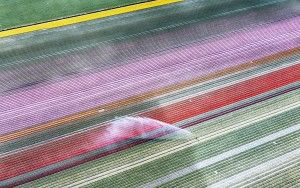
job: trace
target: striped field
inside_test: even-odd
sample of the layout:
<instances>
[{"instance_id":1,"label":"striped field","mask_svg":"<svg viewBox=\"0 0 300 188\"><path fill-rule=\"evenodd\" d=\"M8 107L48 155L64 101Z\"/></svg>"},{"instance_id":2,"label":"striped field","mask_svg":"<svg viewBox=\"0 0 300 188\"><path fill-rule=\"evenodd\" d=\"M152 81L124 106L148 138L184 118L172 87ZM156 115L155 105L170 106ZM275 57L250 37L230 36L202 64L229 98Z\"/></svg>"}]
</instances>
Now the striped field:
<instances>
[{"instance_id":1,"label":"striped field","mask_svg":"<svg viewBox=\"0 0 300 188\"><path fill-rule=\"evenodd\" d=\"M113 43L105 42L89 46L81 46L67 53L51 52L20 60L12 58L3 58L1 79L6 80L0 87L0 187L106 187L278 187L300 187L300 10L293 7L300 7L299 1L229 1L220 5L216 4L208 9L204 0L189 0L168 5L171 1L157 1L145 2L160 2L164 5L142 12L128 13L128 18L132 15L143 15L145 20L150 19L146 15L157 10L166 15L173 14L169 9L178 9L177 17L186 17L191 22L179 22L171 27L171 23L166 19L147 23L157 29L133 37L123 38ZM195 5L206 10L237 8L227 14L219 14L203 20L188 17L186 12L194 11ZM49 79L39 80L49 73L47 63L58 64L56 70L66 73L70 60L79 71ZM222 25L224 30L206 36L200 32ZM249 21L253 17L257 19L262 14L260 25ZM238 18L248 21L249 25L237 25ZM26 45L22 53L31 55L30 48L26 53ZM117 14L114 19L128 19ZM160 24L170 24L170 27L162 28ZM94 65L89 69L84 69L89 65ZM289 9L289 14L282 14ZM4 63L11 61L11 66Z\"/></svg>"}]
</instances>

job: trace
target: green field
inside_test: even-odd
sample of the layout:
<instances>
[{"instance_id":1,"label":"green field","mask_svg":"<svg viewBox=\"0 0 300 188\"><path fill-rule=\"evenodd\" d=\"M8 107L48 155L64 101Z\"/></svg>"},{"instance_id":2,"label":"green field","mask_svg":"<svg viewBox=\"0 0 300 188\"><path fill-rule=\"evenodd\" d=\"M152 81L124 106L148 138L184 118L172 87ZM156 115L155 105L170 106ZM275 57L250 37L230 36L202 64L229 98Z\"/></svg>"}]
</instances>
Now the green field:
<instances>
[{"instance_id":1,"label":"green field","mask_svg":"<svg viewBox=\"0 0 300 188\"><path fill-rule=\"evenodd\" d=\"M146 0L101 0L97 1L91 0L32 0L10 0L8 1L4 0L0 0L0 30L26 25L37 23L60 18L84 13L89 12L123 6L136 3L144 2Z\"/></svg>"}]
</instances>

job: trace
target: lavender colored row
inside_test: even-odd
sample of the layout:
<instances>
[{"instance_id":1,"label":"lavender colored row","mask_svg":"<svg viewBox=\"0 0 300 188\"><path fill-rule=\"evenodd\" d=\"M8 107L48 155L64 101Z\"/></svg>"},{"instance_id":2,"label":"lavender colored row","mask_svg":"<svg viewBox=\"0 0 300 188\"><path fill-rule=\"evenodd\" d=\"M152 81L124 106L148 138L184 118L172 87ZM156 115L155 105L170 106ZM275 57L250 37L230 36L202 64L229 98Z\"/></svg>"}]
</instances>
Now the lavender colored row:
<instances>
[{"instance_id":1,"label":"lavender colored row","mask_svg":"<svg viewBox=\"0 0 300 188\"><path fill-rule=\"evenodd\" d=\"M299 46L300 42L300 17L296 17L291 19L271 24L267 26L257 27L250 30L233 33L217 38L215 38L159 53L138 59L133 60L122 66L86 75L82 75L58 82L40 86L29 90L21 91L4 96L0 96L0 134L4 134L55 119L94 107L140 94L191 79L207 75L220 70L238 65L278 52Z\"/></svg>"}]
</instances>

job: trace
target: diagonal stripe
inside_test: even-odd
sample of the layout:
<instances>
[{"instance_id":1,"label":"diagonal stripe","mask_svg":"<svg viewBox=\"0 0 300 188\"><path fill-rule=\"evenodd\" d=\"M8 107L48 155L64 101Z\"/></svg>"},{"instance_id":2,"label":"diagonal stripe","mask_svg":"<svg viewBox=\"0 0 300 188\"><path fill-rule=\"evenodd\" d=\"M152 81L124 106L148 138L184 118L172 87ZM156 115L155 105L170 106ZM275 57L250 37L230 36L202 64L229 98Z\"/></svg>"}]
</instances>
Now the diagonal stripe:
<instances>
[{"instance_id":1,"label":"diagonal stripe","mask_svg":"<svg viewBox=\"0 0 300 188\"><path fill-rule=\"evenodd\" d=\"M149 187L155 187L171 181L175 179L186 175L211 165L239 154L246 151L267 143L269 142L288 135L292 133L300 130L300 124L293 126L275 133L249 143L236 148L216 156L200 162L188 167L182 169L168 175L155 180L146 184L140 187L148 188Z\"/></svg>"},{"instance_id":2,"label":"diagonal stripe","mask_svg":"<svg viewBox=\"0 0 300 188\"><path fill-rule=\"evenodd\" d=\"M280 114L288 111L297 107L299 106L289 105L283 109L277 110L272 111L266 114L264 114L248 120L244 122L231 126L227 128L223 128L219 130L198 138L197 137L197 141L193 140L191 141L178 146L167 149L160 153L155 154L147 157L142 158L142 159L129 164L124 165L117 168L115 168L85 179L81 181L75 182L74 183L69 185L68 187L72 187L81 186L86 182L90 183L98 181L105 178L109 177L136 167L141 166L145 164L153 161L168 155L173 154L177 152L187 148L217 137L222 136L231 132L241 129L250 125L264 120L268 118L273 117Z\"/></svg>"},{"instance_id":3,"label":"diagonal stripe","mask_svg":"<svg viewBox=\"0 0 300 188\"><path fill-rule=\"evenodd\" d=\"M188 100L141 114L141 116L147 117L170 123L175 123L196 115L203 113L252 97L299 80L300 68L300 63L259 77L248 80L238 84L203 95L192 98L193 107L190 107L191 102ZM78 134L77 134L43 145L21 152L14 156L7 156L2 158L3 164L9 165L11 169L18 169L18 171L12 170L1 174L0 179L6 179L31 171L69 158L75 156L103 147L108 144L99 139L103 133L103 128L102 127ZM163 111L166 116L161 116L159 112ZM45 158L41 160L40 155L43 155ZM18 166L18 168L13 168L13 166ZM77 144L78 148L74 148ZM252 86L247 88L248 85Z\"/></svg>"},{"instance_id":4,"label":"diagonal stripe","mask_svg":"<svg viewBox=\"0 0 300 188\"><path fill-rule=\"evenodd\" d=\"M160 6L178 2L180 2L183 0L157 0L149 2L132 5L127 6L114 9L103 11L72 17L59 20L52 21L29 26L19 27L21 28L12 29L0 32L0 38L12 36L40 30L49 29L75 24L94 20L98 19L126 13L133 12L150 8L152 8Z\"/></svg>"},{"instance_id":5,"label":"diagonal stripe","mask_svg":"<svg viewBox=\"0 0 300 188\"><path fill-rule=\"evenodd\" d=\"M57 127L63 124L73 122L80 119L85 118L91 117L99 114L99 109L106 109L106 111L110 111L120 107L121 106L132 105L133 103L137 103L159 95L174 91L178 89L191 86L194 84L216 78L224 75L243 70L260 65L266 64L276 59L285 57L299 53L300 48L297 48L274 54L258 60L251 62L235 67L226 69L222 71L203 77L198 78L179 84L172 85L164 88L147 93L142 97L140 96L131 97L120 101L98 107L85 111L78 113L56 120L48 122L47 123L25 129L5 135L0 135L0 143L5 142L38 132L50 128Z\"/></svg>"},{"instance_id":6,"label":"diagonal stripe","mask_svg":"<svg viewBox=\"0 0 300 188\"><path fill-rule=\"evenodd\" d=\"M253 181L257 176L267 172L270 171L274 171L278 170L277 168L282 166L286 164L287 163L292 163L297 161L294 161L300 158L300 148L293 151L271 160L258 165L235 175L222 180L222 181L217 182L209 186L209 188L220 187L220 188L227 187L238 187L245 181L249 181L249 179Z\"/></svg>"}]
</instances>

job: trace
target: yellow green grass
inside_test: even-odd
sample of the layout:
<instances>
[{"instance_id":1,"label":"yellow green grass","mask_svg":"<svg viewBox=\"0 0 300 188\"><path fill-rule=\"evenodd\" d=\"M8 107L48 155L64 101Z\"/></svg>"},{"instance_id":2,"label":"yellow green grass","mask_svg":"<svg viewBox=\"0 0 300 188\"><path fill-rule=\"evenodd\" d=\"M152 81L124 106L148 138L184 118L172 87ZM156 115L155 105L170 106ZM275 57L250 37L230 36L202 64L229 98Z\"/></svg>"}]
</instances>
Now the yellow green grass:
<instances>
[{"instance_id":1,"label":"yellow green grass","mask_svg":"<svg viewBox=\"0 0 300 188\"><path fill-rule=\"evenodd\" d=\"M0 30L3 30L20 26L43 22L76 15L91 12L107 9L110 9L143 2L147 0L99 0L98 1L92 0L25 0L10 0L8 1L4 0L0 0Z\"/></svg>"}]
</instances>

